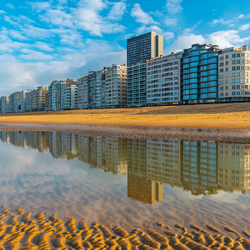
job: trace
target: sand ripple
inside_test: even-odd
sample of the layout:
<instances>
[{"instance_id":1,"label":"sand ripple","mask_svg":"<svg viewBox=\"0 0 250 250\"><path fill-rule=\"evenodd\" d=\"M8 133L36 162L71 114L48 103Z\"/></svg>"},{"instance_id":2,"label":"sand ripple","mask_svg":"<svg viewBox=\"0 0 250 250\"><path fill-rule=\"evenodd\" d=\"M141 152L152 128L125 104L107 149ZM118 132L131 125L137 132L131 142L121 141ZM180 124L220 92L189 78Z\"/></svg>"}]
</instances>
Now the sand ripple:
<instances>
[{"instance_id":1,"label":"sand ripple","mask_svg":"<svg viewBox=\"0 0 250 250\"><path fill-rule=\"evenodd\" d=\"M158 230L148 229L144 231L140 228L135 229L129 232L118 225L111 229L111 225L99 225L97 221L92 222L89 228L83 218L77 223L75 218L66 217L64 221L58 219L56 215L44 215L43 211L36 214L33 220L31 212L27 212L21 215L24 211L19 207L16 211L17 215L10 212L3 204L2 209L2 215L0 215L0 249L9 249L13 250L20 249L24 250L33 249L40 249L44 250L55 249L67 250L68 249L130 249L137 250L152 249L171 249L186 250L193 249L197 250L216 249L228 249L241 250L250 249L250 234L244 230L243 233L248 238L243 238L240 233L229 227L224 227L224 232L211 225L206 225L208 231L194 224L190 225L191 231L179 224L175 224L175 228L182 231L176 233L175 229L165 228L163 222L157 222ZM227 231L236 237L226 235Z\"/></svg>"}]
</instances>

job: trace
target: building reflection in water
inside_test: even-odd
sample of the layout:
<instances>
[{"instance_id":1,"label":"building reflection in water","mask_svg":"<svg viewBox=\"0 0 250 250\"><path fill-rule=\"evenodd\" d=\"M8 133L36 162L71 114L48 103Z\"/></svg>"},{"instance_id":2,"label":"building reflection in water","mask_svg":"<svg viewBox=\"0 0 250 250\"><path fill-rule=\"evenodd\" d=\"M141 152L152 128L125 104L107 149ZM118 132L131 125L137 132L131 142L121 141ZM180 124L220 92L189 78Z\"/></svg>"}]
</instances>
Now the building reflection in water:
<instances>
[{"instance_id":1,"label":"building reflection in water","mask_svg":"<svg viewBox=\"0 0 250 250\"><path fill-rule=\"evenodd\" d=\"M227 142L193 141L158 139L138 139L116 138L93 137L69 132L39 132L18 131L14 132L0 132L0 138L4 142L28 149L34 148L41 152L48 151L55 158L66 158L69 160L78 158L82 163L86 163L89 167L102 169L106 172L112 172L114 175L127 174L127 194L129 198L135 201L139 201L153 205L162 200L164 191L163 185L167 184L180 187L186 191L190 191L194 195L209 195L216 194L221 190L229 192L236 192L240 191L245 195L250 187L250 144L245 143Z\"/></svg>"}]
</instances>

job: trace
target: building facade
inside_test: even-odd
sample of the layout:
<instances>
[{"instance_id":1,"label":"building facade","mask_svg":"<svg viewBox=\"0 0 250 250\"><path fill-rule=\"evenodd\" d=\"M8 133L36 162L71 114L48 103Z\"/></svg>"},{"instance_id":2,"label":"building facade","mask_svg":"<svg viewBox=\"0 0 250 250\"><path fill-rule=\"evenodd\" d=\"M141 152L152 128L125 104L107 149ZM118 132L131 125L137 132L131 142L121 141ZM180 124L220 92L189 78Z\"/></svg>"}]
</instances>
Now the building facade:
<instances>
[{"instance_id":1,"label":"building facade","mask_svg":"<svg viewBox=\"0 0 250 250\"><path fill-rule=\"evenodd\" d=\"M128 67L144 61L149 60L152 58L155 58L160 56L163 55L163 37L158 35L157 36L155 32L149 32L149 33L138 35L132 37L127 40L127 63Z\"/></svg>"},{"instance_id":2,"label":"building facade","mask_svg":"<svg viewBox=\"0 0 250 250\"><path fill-rule=\"evenodd\" d=\"M106 107L117 107L126 106L127 104L127 67L124 63L124 65L113 64L112 67L107 68L107 71L105 75L106 93L106 99L105 104L106 102Z\"/></svg>"},{"instance_id":3,"label":"building facade","mask_svg":"<svg viewBox=\"0 0 250 250\"><path fill-rule=\"evenodd\" d=\"M218 99L218 54L222 52L217 45L205 44L194 44L190 49L184 49L182 57L181 78L181 99L183 104L201 103L216 102Z\"/></svg>"},{"instance_id":4,"label":"building facade","mask_svg":"<svg viewBox=\"0 0 250 250\"><path fill-rule=\"evenodd\" d=\"M48 89L41 86L36 88L38 89L34 89L36 90L31 91L31 99L32 107L31 109L33 112L38 111L44 111L46 107L45 102L46 93L49 91Z\"/></svg>"},{"instance_id":5,"label":"building facade","mask_svg":"<svg viewBox=\"0 0 250 250\"><path fill-rule=\"evenodd\" d=\"M223 49L222 53L219 57L219 82L218 93L220 102L239 101L250 101L250 51L248 50L248 46L243 46L242 48L238 48L234 47Z\"/></svg>"},{"instance_id":6,"label":"building facade","mask_svg":"<svg viewBox=\"0 0 250 250\"><path fill-rule=\"evenodd\" d=\"M147 86L146 73L147 69L146 62L141 62L129 67L128 68L127 72L128 84L128 92L127 90L128 97L128 101L127 106L130 107L135 107L146 106L147 104Z\"/></svg>"},{"instance_id":7,"label":"building facade","mask_svg":"<svg viewBox=\"0 0 250 250\"><path fill-rule=\"evenodd\" d=\"M180 80L181 58L181 54L176 54L172 53L171 55L158 58L151 60L146 63L147 65L147 102L148 106L161 105L176 104L180 103Z\"/></svg>"}]
</instances>

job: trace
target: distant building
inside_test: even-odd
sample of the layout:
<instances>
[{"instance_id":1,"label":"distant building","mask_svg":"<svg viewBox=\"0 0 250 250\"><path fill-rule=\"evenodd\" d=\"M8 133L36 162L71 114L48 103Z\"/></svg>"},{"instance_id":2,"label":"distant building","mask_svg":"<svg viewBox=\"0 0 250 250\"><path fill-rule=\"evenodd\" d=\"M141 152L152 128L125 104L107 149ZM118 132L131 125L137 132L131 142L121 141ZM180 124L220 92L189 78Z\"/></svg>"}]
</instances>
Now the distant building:
<instances>
[{"instance_id":1,"label":"distant building","mask_svg":"<svg viewBox=\"0 0 250 250\"><path fill-rule=\"evenodd\" d=\"M8 113L9 111L9 96L8 95L6 96L1 97L1 107L2 113Z\"/></svg>"},{"instance_id":2,"label":"distant building","mask_svg":"<svg viewBox=\"0 0 250 250\"><path fill-rule=\"evenodd\" d=\"M152 58L155 58L160 56L163 55L163 37L159 35L158 34L157 36L155 32L150 32L148 33L134 36L128 39L127 40L127 63L128 67L144 61L149 60Z\"/></svg>"},{"instance_id":3,"label":"distant building","mask_svg":"<svg viewBox=\"0 0 250 250\"><path fill-rule=\"evenodd\" d=\"M223 49L221 55L219 55L219 88L218 86L219 101L223 102L236 101L250 101L250 58L250 51L248 50L248 46L243 46L242 48L238 48L234 47L228 48Z\"/></svg>"},{"instance_id":4,"label":"distant building","mask_svg":"<svg viewBox=\"0 0 250 250\"><path fill-rule=\"evenodd\" d=\"M96 72L96 107L99 108L104 108L106 103L105 104L106 98L106 86L105 77L107 72L107 68L103 68L103 69Z\"/></svg>"},{"instance_id":5,"label":"distant building","mask_svg":"<svg viewBox=\"0 0 250 250\"><path fill-rule=\"evenodd\" d=\"M31 90L24 90L22 91L21 92L21 112L26 112L27 110L27 100L26 95L27 97L27 93L31 92Z\"/></svg>"},{"instance_id":6,"label":"distant building","mask_svg":"<svg viewBox=\"0 0 250 250\"><path fill-rule=\"evenodd\" d=\"M38 87L36 90L32 90L31 92L32 104L32 111L44 111L45 109L45 98L46 94L48 91L48 89L41 86L42 87Z\"/></svg>"},{"instance_id":7,"label":"distant building","mask_svg":"<svg viewBox=\"0 0 250 250\"><path fill-rule=\"evenodd\" d=\"M77 82L78 89L77 87L78 103L78 109L85 109L90 108L91 104L93 107L93 105L95 98L93 95L96 78L96 72L94 71L90 71L89 74L83 75L77 80L78 84ZM90 89L92 89L91 95L90 93Z\"/></svg>"}]
</instances>

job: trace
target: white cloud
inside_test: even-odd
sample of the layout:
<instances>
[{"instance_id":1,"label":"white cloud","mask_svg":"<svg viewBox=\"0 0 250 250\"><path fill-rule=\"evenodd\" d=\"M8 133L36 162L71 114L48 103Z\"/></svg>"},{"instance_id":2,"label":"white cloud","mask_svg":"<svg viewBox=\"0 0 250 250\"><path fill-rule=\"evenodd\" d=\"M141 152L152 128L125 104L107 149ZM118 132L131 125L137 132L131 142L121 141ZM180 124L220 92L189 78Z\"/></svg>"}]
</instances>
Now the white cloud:
<instances>
[{"instance_id":1,"label":"white cloud","mask_svg":"<svg viewBox=\"0 0 250 250\"><path fill-rule=\"evenodd\" d=\"M245 42L250 40L250 37L242 38L240 37L239 33L240 32L236 30L220 31L216 32L202 36L203 35L198 35L191 33L187 30L185 30L182 35L178 36L178 38L164 51L167 55L168 54L172 52L177 52L182 51L185 47L185 49L190 48L192 44L201 43L199 44L209 43L207 44L219 45L219 47L223 49L223 48L227 47L238 46L238 47L242 46ZM190 31L192 30L191 28Z\"/></svg>"},{"instance_id":2,"label":"white cloud","mask_svg":"<svg viewBox=\"0 0 250 250\"><path fill-rule=\"evenodd\" d=\"M238 16L237 19L241 19L246 17L244 16L246 15L242 14Z\"/></svg>"},{"instance_id":3,"label":"white cloud","mask_svg":"<svg viewBox=\"0 0 250 250\"><path fill-rule=\"evenodd\" d=\"M54 49L50 47L47 43L41 42L37 42L33 45L32 46L40 50L47 51L53 51Z\"/></svg>"},{"instance_id":4,"label":"white cloud","mask_svg":"<svg viewBox=\"0 0 250 250\"><path fill-rule=\"evenodd\" d=\"M206 40L202 35L190 34L183 34L185 35L178 36L178 38L173 42L171 46L170 46L164 51L166 54L170 54L172 52L177 52L181 51L185 48L190 48L192 44L199 43L203 44L204 42L205 44Z\"/></svg>"},{"instance_id":5,"label":"white cloud","mask_svg":"<svg viewBox=\"0 0 250 250\"><path fill-rule=\"evenodd\" d=\"M42 11L50 8L50 3L48 2L33 2L35 3L30 3L33 9L34 10L38 12L41 12Z\"/></svg>"},{"instance_id":6,"label":"white cloud","mask_svg":"<svg viewBox=\"0 0 250 250\"><path fill-rule=\"evenodd\" d=\"M9 35L10 33L10 36L19 40L27 40L27 37L23 36L19 31L14 30L10 30Z\"/></svg>"},{"instance_id":7,"label":"white cloud","mask_svg":"<svg viewBox=\"0 0 250 250\"><path fill-rule=\"evenodd\" d=\"M221 31L215 32L209 35L208 36L207 40L208 38L209 43L213 44L218 45L222 48L227 47L235 46L239 46L244 42L250 39L248 38L250 37L245 38L241 38L239 35L239 32L235 30L229 30L227 31Z\"/></svg>"},{"instance_id":8,"label":"white cloud","mask_svg":"<svg viewBox=\"0 0 250 250\"><path fill-rule=\"evenodd\" d=\"M4 16L4 21L9 23L15 26L20 26L20 24L19 23L14 21L8 16Z\"/></svg>"},{"instance_id":9,"label":"white cloud","mask_svg":"<svg viewBox=\"0 0 250 250\"><path fill-rule=\"evenodd\" d=\"M164 21L165 26L173 26L177 25L177 19L175 18L166 18Z\"/></svg>"},{"instance_id":10,"label":"white cloud","mask_svg":"<svg viewBox=\"0 0 250 250\"><path fill-rule=\"evenodd\" d=\"M29 49L23 48L25 49L21 49L21 52L24 54L17 56L20 58L25 60L29 60L30 62L30 60L41 61L52 60L53 58L53 56L45 54L41 52L36 51Z\"/></svg>"},{"instance_id":11,"label":"white cloud","mask_svg":"<svg viewBox=\"0 0 250 250\"><path fill-rule=\"evenodd\" d=\"M146 24L156 23L150 15L142 10L140 4L136 3L138 4L134 4L134 6L132 10L131 11L131 16L135 18L136 20L136 22L145 24L148 25Z\"/></svg>"},{"instance_id":12,"label":"white cloud","mask_svg":"<svg viewBox=\"0 0 250 250\"><path fill-rule=\"evenodd\" d=\"M224 19L216 19L212 21L211 24L214 25L215 25L219 23L226 25L231 23L232 22L234 21L232 20L225 21Z\"/></svg>"},{"instance_id":13,"label":"white cloud","mask_svg":"<svg viewBox=\"0 0 250 250\"><path fill-rule=\"evenodd\" d=\"M15 8L11 3L7 3L6 6L7 7L12 9L16 9Z\"/></svg>"},{"instance_id":14,"label":"white cloud","mask_svg":"<svg viewBox=\"0 0 250 250\"><path fill-rule=\"evenodd\" d=\"M174 34L173 32L169 32L162 30L159 26L153 25L151 26L142 26L136 30L136 33L141 34L152 31L155 31L156 33L157 34L163 36L164 40L168 41L169 40L173 39L175 35Z\"/></svg>"},{"instance_id":15,"label":"white cloud","mask_svg":"<svg viewBox=\"0 0 250 250\"><path fill-rule=\"evenodd\" d=\"M242 25L239 29L240 31L244 31L249 29L250 28L250 24L244 24L246 25Z\"/></svg>"},{"instance_id":16,"label":"white cloud","mask_svg":"<svg viewBox=\"0 0 250 250\"><path fill-rule=\"evenodd\" d=\"M112 8L109 13L108 18L112 20L121 20L124 13L126 9L126 4L123 2L117 2L115 3L114 3Z\"/></svg>"},{"instance_id":17,"label":"white cloud","mask_svg":"<svg viewBox=\"0 0 250 250\"><path fill-rule=\"evenodd\" d=\"M0 14L5 14L6 12L2 10L0 10Z\"/></svg>"},{"instance_id":18,"label":"white cloud","mask_svg":"<svg viewBox=\"0 0 250 250\"><path fill-rule=\"evenodd\" d=\"M182 9L181 4L182 0L167 0L166 5L167 11L168 9L169 14L173 15L177 13L182 11L183 7Z\"/></svg>"}]
</instances>

